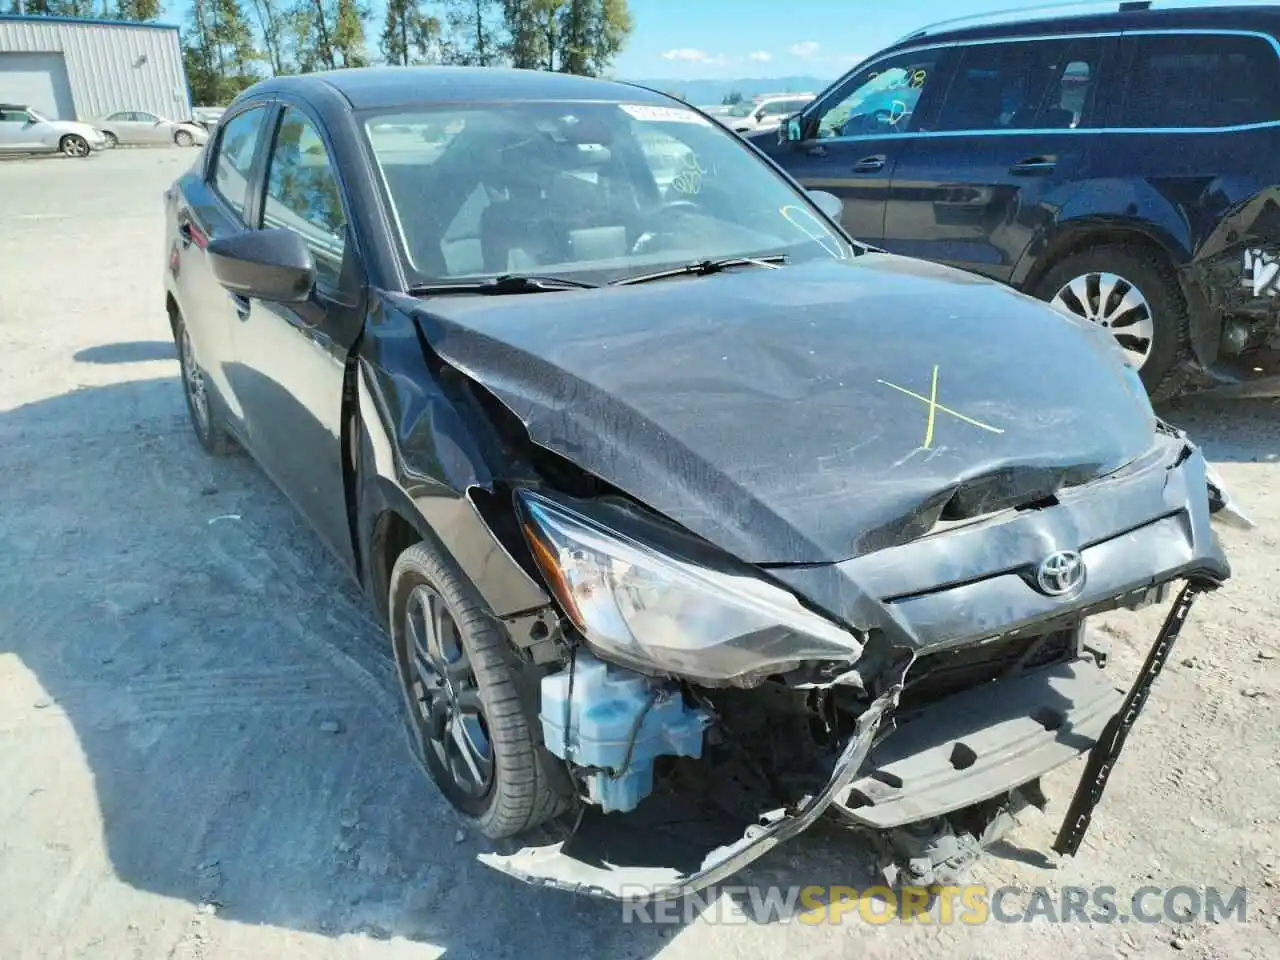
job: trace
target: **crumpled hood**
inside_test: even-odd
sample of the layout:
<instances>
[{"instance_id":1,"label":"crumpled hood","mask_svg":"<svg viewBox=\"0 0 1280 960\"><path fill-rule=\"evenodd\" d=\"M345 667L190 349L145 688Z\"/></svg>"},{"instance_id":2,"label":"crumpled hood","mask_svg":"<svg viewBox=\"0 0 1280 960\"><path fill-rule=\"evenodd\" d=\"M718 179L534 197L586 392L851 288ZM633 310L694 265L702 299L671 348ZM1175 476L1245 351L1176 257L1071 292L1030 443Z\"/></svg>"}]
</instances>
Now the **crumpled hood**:
<instances>
[{"instance_id":1,"label":"crumpled hood","mask_svg":"<svg viewBox=\"0 0 1280 960\"><path fill-rule=\"evenodd\" d=\"M755 269L620 288L505 297L437 297L418 305L418 322L434 351L492 392L526 424L530 437L730 553L753 563L816 563L837 561L919 537L940 520L958 520L1044 499L1062 487L1086 482L1132 461L1153 443L1153 417L1123 373L1109 336L1002 286L943 266L872 253L847 262L822 261L773 270Z\"/></svg>"}]
</instances>

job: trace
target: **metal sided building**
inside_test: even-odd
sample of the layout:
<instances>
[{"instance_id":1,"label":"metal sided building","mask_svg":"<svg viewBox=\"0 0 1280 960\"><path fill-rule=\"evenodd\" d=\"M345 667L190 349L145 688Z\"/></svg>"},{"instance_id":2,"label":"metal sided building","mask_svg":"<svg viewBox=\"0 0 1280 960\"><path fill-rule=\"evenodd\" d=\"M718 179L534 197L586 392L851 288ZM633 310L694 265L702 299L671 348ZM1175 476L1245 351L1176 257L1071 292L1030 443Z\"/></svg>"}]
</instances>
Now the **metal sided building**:
<instances>
[{"instance_id":1,"label":"metal sided building","mask_svg":"<svg viewBox=\"0 0 1280 960\"><path fill-rule=\"evenodd\" d=\"M177 26L130 22L45 16L0 15L0 102L28 105L52 118L85 120L123 110L147 111L169 119L185 120L190 117L191 106Z\"/></svg>"}]
</instances>

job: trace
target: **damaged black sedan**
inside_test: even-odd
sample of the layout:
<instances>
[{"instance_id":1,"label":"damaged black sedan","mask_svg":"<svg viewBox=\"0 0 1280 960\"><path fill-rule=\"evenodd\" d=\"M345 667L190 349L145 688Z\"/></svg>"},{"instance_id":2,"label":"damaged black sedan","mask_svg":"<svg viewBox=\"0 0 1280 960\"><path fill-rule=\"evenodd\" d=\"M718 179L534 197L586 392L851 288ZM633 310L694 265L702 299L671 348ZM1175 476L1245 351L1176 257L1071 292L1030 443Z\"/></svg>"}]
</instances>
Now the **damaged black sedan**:
<instances>
[{"instance_id":1,"label":"damaged black sedan","mask_svg":"<svg viewBox=\"0 0 1280 960\"><path fill-rule=\"evenodd\" d=\"M1084 752L1091 758L1057 845L1073 853L1123 741L1194 597L1230 576L1209 515L1238 516L1194 444L1154 415L1139 378L1106 332L985 279L856 245L836 224L838 200L804 192L766 159L697 110L641 87L560 75L491 69L425 68L342 71L262 81L234 101L204 156L167 193L166 297L195 435L210 453L246 448L367 590L392 639L412 751L450 802L492 839L522 837L523 849L482 859L527 881L607 896L675 896L720 880L825 815L884 839L887 862L908 865L917 880L981 842L1022 802L1041 802L1039 776ZM1116 691L1088 618L1176 598L1133 690Z\"/></svg>"}]
</instances>

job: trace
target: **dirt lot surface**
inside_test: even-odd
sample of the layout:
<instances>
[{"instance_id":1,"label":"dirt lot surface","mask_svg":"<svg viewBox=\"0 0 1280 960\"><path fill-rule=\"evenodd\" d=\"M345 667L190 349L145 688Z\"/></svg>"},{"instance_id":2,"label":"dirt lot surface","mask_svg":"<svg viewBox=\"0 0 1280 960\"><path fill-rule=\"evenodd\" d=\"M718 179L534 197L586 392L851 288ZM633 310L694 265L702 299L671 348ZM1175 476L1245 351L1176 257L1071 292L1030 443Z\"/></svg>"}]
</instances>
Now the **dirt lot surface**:
<instances>
[{"instance_id":1,"label":"dirt lot surface","mask_svg":"<svg viewBox=\"0 0 1280 960\"><path fill-rule=\"evenodd\" d=\"M214 462L201 453L187 425L162 301L162 191L195 154L180 150L118 151L83 161L29 160L0 162L0 812L0 958L541 957L1048 957L1181 956L1229 958L1279 956L1280 650L1274 625L1280 612L1280 408L1272 403L1185 403L1166 412L1202 442L1260 529L1224 534L1237 573L1227 589L1202 600L1130 741L1083 850L1073 861L1044 855L1081 767L1076 763L1049 779L1050 814L1031 813L975 877L993 886L1018 885L1002 912L1016 914L1035 886L1113 886L1122 905L1139 886L1247 887L1248 922L1137 923L866 924L853 909L840 924L740 922L728 898L703 916L664 925L623 924L619 907L523 886L474 862L485 842L467 831L407 759L387 655L361 599L270 482L244 457ZM781 848L735 881L783 885L868 883L864 849L848 835L822 827ZM1118 684L1133 676L1164 610L1108 618Z\"/></svg>"}]
</instances>

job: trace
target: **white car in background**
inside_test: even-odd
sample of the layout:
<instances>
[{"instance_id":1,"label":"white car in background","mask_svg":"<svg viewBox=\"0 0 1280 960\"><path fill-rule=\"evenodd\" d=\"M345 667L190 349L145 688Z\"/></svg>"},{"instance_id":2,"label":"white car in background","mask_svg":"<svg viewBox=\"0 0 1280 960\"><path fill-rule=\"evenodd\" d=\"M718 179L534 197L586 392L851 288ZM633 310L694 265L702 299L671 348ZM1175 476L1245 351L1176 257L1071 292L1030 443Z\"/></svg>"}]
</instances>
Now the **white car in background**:
<instances>
[{"instance_id":1,"label":"white car in background","mask_svg":"<svg viewBox=\"0 0 1280 960\"><path fill-rule=\"evenodd\" d=\"M60 153L72 157L84 157L107 146L107 141L100 132L88 124L75 121L51 120L26 105L0 103L0 153Z\"/></svg>"},{"instance_id":2,"label":"white car in background","mask_svg":"<svg viewBox=\"0 0 1280 960\"><path fill-rule=\"evenodd\" d=\"M777 128L784 119L799 111L813 99L814 93L800 93L759 98L749 102L743 102L731 108L726 115L715 118L726 126L738 133L750 133Z\"/></svg>"},{"instance_id":3,"label":"white car in background","mask_svg":"<svg viewBox=\"0 0 1280 960\"><path fill-rule=\"evenodd\" d=\"M152 113L141 111L118 111L94 122L94 126L101 130L111 146L122 145L176 145L182 147L202 145L208 141L208 131L197 123L172 121Z\"/></svg>"}]
</instances>

